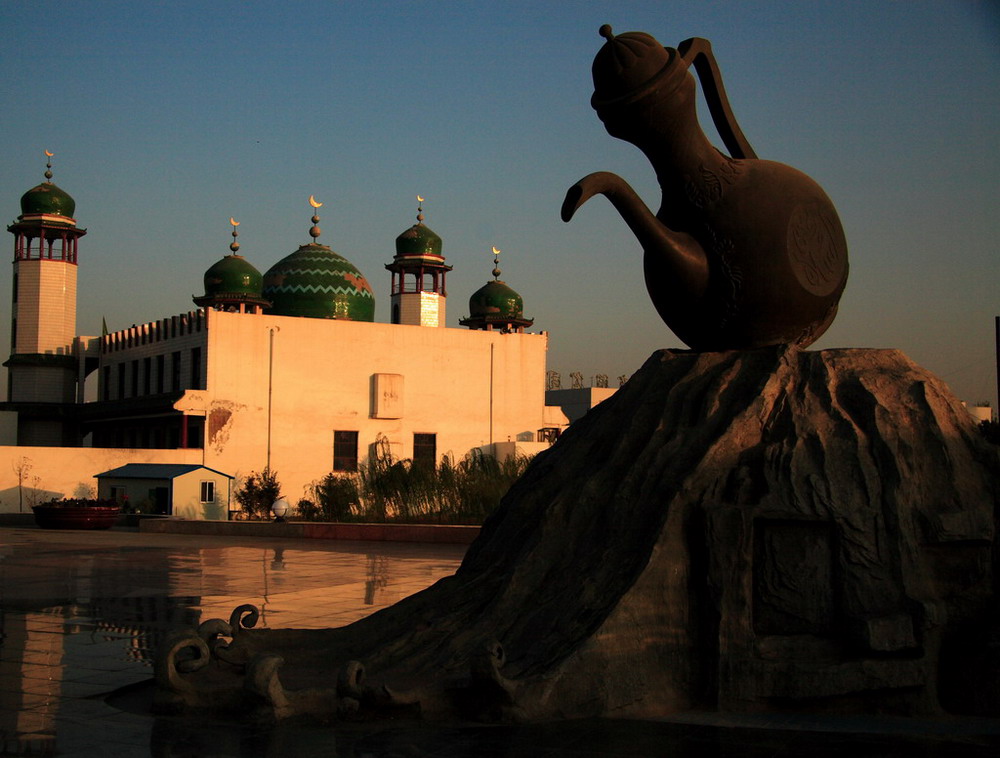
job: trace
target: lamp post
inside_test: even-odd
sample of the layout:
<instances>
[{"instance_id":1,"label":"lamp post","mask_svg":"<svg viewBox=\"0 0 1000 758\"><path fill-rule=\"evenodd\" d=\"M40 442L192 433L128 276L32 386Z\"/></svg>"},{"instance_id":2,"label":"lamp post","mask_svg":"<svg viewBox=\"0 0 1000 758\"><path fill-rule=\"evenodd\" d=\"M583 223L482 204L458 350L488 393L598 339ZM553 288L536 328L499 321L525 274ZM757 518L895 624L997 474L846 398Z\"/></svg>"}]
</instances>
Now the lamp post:
<instances>
[{"instance_id":1,"label":"lamp post","mask_svg":"<svg viewBox=\"0 0 1000 758\"><path fill-rule=\"evenodd\" d=\"M285 521L284 517L289 510L290 506L288 502L285 498L279 498L271 505L271 511L274 517L274 522L277 523Z\"/></svg>"}]
</instances>

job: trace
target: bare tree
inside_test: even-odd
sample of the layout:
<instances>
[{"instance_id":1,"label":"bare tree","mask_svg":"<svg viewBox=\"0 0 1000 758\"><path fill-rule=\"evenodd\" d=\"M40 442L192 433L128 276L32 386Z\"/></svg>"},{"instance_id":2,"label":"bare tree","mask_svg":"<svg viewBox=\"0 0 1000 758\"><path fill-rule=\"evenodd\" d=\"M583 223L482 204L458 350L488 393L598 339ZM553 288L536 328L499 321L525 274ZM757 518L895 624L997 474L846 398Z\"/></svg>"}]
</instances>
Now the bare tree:
<instances>
[{"instance_id":1,"label":"bare tree","mask_svg":"<svg viewBox=\"0 0 1000 758\"><path fill-rule=\"evenodd\" d=\"M19 512L23 512L23 494L24 482L33 468L33 462L28 458L23 456L12 461L12 469L17 477L18 485L18 507Z\"/></svg>"},{"instance_id":2,"label":"bare tree","mask_svg":"<svg viewBox=\"0 0 1000 758\"><path fill-rule=\"evenodd\" d=\"M39 503L45 493L40 487L41 477L37 475L35 475L30 478L30 485L27 489L25 494L30 509L39 504Z\"/></svg>"}]
</instances>

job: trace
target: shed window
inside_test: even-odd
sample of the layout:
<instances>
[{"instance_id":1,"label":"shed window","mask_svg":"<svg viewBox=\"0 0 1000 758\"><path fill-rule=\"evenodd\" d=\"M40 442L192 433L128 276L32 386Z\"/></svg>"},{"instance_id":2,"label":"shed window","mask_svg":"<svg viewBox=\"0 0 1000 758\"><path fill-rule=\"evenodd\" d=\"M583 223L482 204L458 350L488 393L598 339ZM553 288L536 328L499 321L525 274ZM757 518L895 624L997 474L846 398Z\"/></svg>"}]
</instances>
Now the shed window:
<instances>
[{"instance_id":1,"label":"shed window","mask_svg":"<svg viewBox=\"0 0 1000 758\"><path fill-rule=\"evenodd\" d=\"M215 481L201 481L201 503L214 503L216 499L215 486Z\"/></svg>"}]
</instances>

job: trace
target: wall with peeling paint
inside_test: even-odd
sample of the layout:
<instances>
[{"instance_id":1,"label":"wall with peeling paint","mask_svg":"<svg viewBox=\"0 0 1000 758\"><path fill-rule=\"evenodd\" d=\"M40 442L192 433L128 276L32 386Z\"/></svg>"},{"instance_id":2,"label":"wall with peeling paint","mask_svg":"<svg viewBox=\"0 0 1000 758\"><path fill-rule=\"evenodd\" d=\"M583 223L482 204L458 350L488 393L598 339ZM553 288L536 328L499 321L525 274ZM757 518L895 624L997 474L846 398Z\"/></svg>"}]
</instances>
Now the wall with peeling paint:
<instances>
[{"instance_id":1,"label":"wall with peeling paint","mask_svg":"<svg viewBox=\"0 0 1000 758\"><path fill-rule=\"evenodd\" d=\"M278 474L285 496L294 502L307 495L310 485L332 471L334 431L358 431L358 458L364 460L380 439L400 458L412 457L414 434L435 434L437 457L448 455L459 459L476 449L503 455L518 452L532 454L547 445L536 441L541 428L567 424L559 408L545 408L546 334L504 334L497 332L205 311L190 316L180 334L163 339L141 338L159 324L131 328L143 334L116 342L112 362L156 366L155 355L201 346L200 389L186 389L171 407L181 415L204 418L204 448L192 449L40 448L45 454L32 455L34 474L48 491L67 496L93 482L93 475L128 462L200 463L239 478L269 466ZM18 491L13 465L25 448L0 447L0 510L17 509ZM181 373L188 388L191 371L186 367ZM143 378L140 387L158 384Z\"/></svg>"}]
</instances>

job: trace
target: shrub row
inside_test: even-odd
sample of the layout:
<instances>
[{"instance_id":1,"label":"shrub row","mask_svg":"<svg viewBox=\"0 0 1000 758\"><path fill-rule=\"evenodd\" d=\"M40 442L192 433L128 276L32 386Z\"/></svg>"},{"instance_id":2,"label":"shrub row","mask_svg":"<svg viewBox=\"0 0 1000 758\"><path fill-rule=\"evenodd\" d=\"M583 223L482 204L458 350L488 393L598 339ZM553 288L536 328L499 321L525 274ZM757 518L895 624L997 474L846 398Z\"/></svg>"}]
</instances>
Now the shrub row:
<instances>
[{"instance_id":1,"label":"shrub row","mask_svg":"<svg viewBox=\"0 0 1000 758\"><path fill-rule=\"evenodd\" d=\"M297 505L299 516L305 520L315 521L468 524L481 524L496 507L513 482L523 474L529 459L522 456L501 460L476 450L457 463L446 456L438 467L415 464L410 460L395 460L384 440L376 444L374 454L361 464L357 473L329 473L310 487L309 496L300 500ZM266 470L249 474L233 496L249 518L268 518L270 506L281 495L276 473Z\"/></svg>"}]
</instances>

